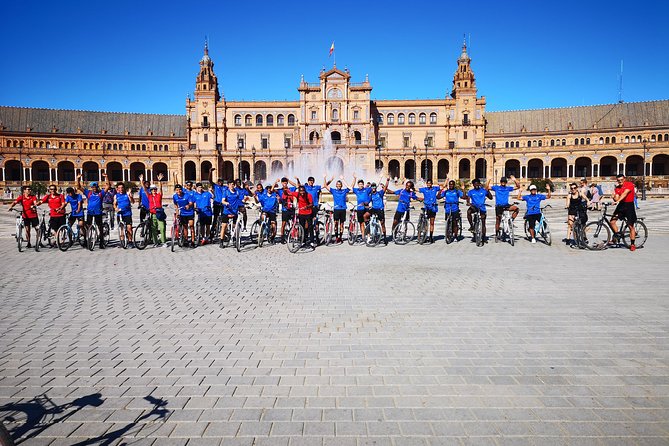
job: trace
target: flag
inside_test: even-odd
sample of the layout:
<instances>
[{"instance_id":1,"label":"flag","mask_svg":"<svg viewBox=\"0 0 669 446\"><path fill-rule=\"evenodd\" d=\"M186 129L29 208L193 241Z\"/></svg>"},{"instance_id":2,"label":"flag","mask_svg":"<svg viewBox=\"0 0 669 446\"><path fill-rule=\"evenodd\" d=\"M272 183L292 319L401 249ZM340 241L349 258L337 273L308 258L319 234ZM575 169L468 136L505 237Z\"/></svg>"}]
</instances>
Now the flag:
<instances>
[{"instance_id":1,"label":"flag","mask_svg":"<svg viewBox=\"0 0 669 446\"><path fill-rule=\"evenodd\" d=\"M329 56L333 56L332 55L335 49L334 41L333 41L331 46L329 50Z\"/></svg>"}]
</instances>

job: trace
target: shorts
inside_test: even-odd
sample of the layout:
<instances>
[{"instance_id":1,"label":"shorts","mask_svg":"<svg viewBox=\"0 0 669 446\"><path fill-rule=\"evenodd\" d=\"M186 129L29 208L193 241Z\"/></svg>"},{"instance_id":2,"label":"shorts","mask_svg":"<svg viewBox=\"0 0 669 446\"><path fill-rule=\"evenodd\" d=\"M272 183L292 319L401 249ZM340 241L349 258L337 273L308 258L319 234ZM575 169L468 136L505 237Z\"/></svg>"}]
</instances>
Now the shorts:
<instances>
[{"instance_id":1,"label":"shorts","mask_svg":"<svg viewBox=\"0 0 669 446\"><path fill-rule=\"evenodd\" d=\"M460 217L460 212L458 209L457 211L447 212L445 214L445 220L447 220L450 214L452 219L459 219Z\"/></svg>"},{"instance_id":2,"label":"shorts","mask_svg":"<svg viewBox=\"0 0 669 446\"><path fill-rule=\"evenodd\" d=\"M35 218L24 218L23 221L24 221L24 225L27 226L38 227L39 223L39 218L37 217L33 217Z\"/></svg>"},{"instance_id":3,"label":"shorts","mask_svg":"<svg viewBox=\"0 0 669 446\"><path fill-rule=\"evenodd\" d=\"M180 224L184 226L190 224L187 222L191 221L194 221L194 216L192 215L186 216L180 215L179 218Z\"/></svg>"},{"instance_id":4,"label":"shorts","mask_svg":"<svg viewBox=\"0 0 669 446\"><path fill-rule=\"evenodd\" d=\"M277 214L274 212L265 212L266 218L269 222L273 222L276 223L277 221Z\"/></svg>"},{"instance_id":5,"label":"shorts","mask_svg":"<svg viewBox=\"0 0 669 446\"><path fill-rule=\"evenodd\" d=\"M75 221L80 222L82 222L84 219L83 215L79 216L71 216L68 218L68 222L70 226L74 225Z\"/></svg>"},{"instance_id":6,"label":"shorts","mask_svg":"<svg viewBox=\"0 0 669 446\"><path fill-rule=\"evenodd\" d=\"M357 220L360 224L361 223L365 222L365 214L366 214L370 211L366 209L362 209L364 210L356 210L357 216Z\"/></svg>"},{"instance_id":7,"label":"shorts","mask_svg":"<svg viewBox=\"0 0 669 446\"><path fill-rule=\"evenodd\" d=\"M577 216L579 212L579 206L569 206L568 209L568 216Z\"/></svg>"},{"instance_id":8,"label":"shorts","mask_svg":"<svg viewBox=\"0 0 669 446\"><path fill-rule=\"evenodd\" d=\"M132 226L133 222L132 217L132 215L126 216L121 215L120 218L121 220L124 224Z\"/></svg>"},{"instance_id":9,"label":"shorts","mask_svg":"<svg viewBox=\"0 0 669 446\"><path fill-rule=\"evenodd\" d=\"M231 218L233 222L235 222L237 217L237 214L231 214L229 215L225 213L224 212L221 216L221 222L226 224L230 222Z\"/></svg>"},{"instance_id":10,"label":"shorts","mask_svg":"<svg viewBox=\"0 0 669 446\"><path fill-rule=\"evenodd\" d=\"M88 214L86 218L86 224L91 225L94 219L96 225L98 226L102 226L103 220L103 216L101 215L92 215Z\"/></svg>"},{"instance_id":11,"label":"shorts","mask_svg":"<svg viewBox=\"0 0 669 446\"><path fill-rule=\"evenodd\" d=\"M405 213L403 212L396 211L394 215L394 221L402 221L403 218ZM406 217L408 221L410 218L410 214L407 210L406 214L408 215Z\"/></svg>"},{"instance_id":12,"label":"shorts","mask_svg":"<svg viewBox=\"0 0 669 446\"><path fill-rule=\"evenodd\" d=\"M219 216L221 212L223 207L222 203L213 202L213 216Z\"/></svg>"},{"instance_id":13,"label":"shorts","mask_svg":"<svg viewBox=\"0 0 669 446\"><path fill-rule=\"evenodd\" d=\"M346 219L346 215L347 211L342 209L337 209L333 211L333 217L335 222L345 223Z\"/></svg>"},{"instance_id":14,"label":"shorts","mask_svg":"<svg viewBox=\"0 0 669 446\"><path fill-rule=\"evenodd\" d=\"M295 212L293 209L289 209L291 210L282 211L282 221L285 222L293 219L294 213Z\"/></svg>"},{"instance_id":15,"label":"shorts","mask_svg":"<svg viewBox=\"0 0 669 446\"><path fill-rule=\"evenodd\" d=\"M200 225L210 225L212 222L212 216L207 215L203 214L200 214L199 217L198 221Z\"/></svg>"},{"instance_id":16,"label":"shorts","mask_svg":"<svg viewBox=\"0 0 669 446\"><path fill-rule=\"evenodd\" d=\"M428 218L435 218L436 216L436 211L428 210L426 210L426 214Z\"/></svg>"},{"instance_id":17,"label":"shorts","mask_svg":"<svg viewBox=\"0 0 669 446\"><path fill-rule=\"evenodd\" d=\"M497 205L496 204L495 209L496 216L502 216L504 211L510 208L512 206L510 205Z\"/></svg>"},{"instance_id":18,"label":"shorts","mask_svg":"<svg viewBox=\"0 0 669 446\"><path fill-rule=\"evenodd\" d=\"M371 209L370 212L371 214L376 215L380 222L384 222L385 220L385 210L383 209Z\"/></svg>"},{"instance_id":19,"label":"shorts","mask_svg":"<svg viewBox=\"0 0 669 446\"><path fill-rule=\"evenodd\" d=\"M526 216L526 219L528 223L529 228L530 228L534 229L536 227L536 223L540 220L541 216L541 214L532 214Z\"/></svg>"},{"instance_id":20,"label":"shorts","mask_svg":"<svg viewBox=\"0 0 669 446\"><path fill-rule=\"evenodd\" d=\"M57 217L50 217L49 226L51 230L56 231L62 226L66 224L66 217L64 216L59 216Z\"/></svg>"},{"instance_id":21,"label":"shorts","mask_svg":"<svg viewBox=\"0 0 669 446\"><path fill-rule=\"evenodd\" d=\"M621 219L625 218L629 225L636 223L637 217L634 202L620 202L617 206L612 216L614 218Z\"/></svg>"}]
</instances>

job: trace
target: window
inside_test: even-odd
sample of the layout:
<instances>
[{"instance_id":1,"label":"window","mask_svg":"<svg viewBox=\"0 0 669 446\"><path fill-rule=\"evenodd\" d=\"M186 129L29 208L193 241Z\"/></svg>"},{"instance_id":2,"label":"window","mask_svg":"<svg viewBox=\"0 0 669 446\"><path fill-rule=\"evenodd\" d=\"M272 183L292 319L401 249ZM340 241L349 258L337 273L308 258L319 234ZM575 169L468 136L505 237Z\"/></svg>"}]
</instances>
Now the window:
<instances>
[{"instance_id":1,"label":"window","mask_svg":"<svg viewBox=\"0 0 669 446\"><path fill-rule=\"evenodd\" d=\"M579 141L577 137L574 141L574 145L578 145L579 143Z\"/></svg>"},{"instance_id":2,"label":"window","mask_svg":"<svg viewBox=\"0 0 669 446\"><path fill-rule=\"evenodd\" d=\"M404 148L408 148L410 145L410 137L408 136L404 136L403 139L403 146Z\"/></svg>"},{"instance_id":3,"label":"window","mask_svg":"<svg viewBox=\"0 0 669 446\"><path fill-rule=\"evenodd\" d=\"M599 144L604 144L604 139L605 138L601 137L599 139Z\"/></svg>"},{"instance_id":4,"label":"window","mask_svg":"<svg viewBox=\"0 0 669 446\"><path fill-rule=\"evenodd\" d=\"M293 114L289 114L287 120L288 126L294 126L295 124L295 118Z\"/></svg>"},{"instance_id":5,"label":"window","mask_svg":"<svg viewBox=\"0 0 669 446\"><path fill-rule=\"evenodd\" d=\"M429 136L425 139L427 139L427 147L433 147L434 145L434 138L433 136Z\"/></svg>"},{"instance_id":6,"label":"window","mask_svg":"<svg viewBox=\"0 0 669 446\"><path fill-rule=\"evenodd\" d=\"M532 141L527 141L527 147L532 147Z\"/></svg>"},{"instance_id":7,"label":"window","mask_svg":"<svg viewBox=\"0 0 669 446\"><path fill-rule=\"evenodd\" d=\"M476 142L475 140L475 147L481 147L481 141L477 140Z\"/></svg>"},{"instance_id":8,"label":"window","mask_svg":"<svg viewBox=\"0 0 669 446\"><path fill-rule=\"evenodd\" d=\"M311 111L311 120L316 120L317 118L317 112L315 111Z\"/></svg>"},{"instance_id":9,"label":"window","mask_svg":"<svg viewBox=\"0 0 669 446\"><path fill-rule=\"evenodd\" d=\"M219 143L217 144L216 145L216 150L220 152L222 149L222 145L223 144ZM165 149L163 150L167 151L167 145L165 145Z\"/></svg>"},{"instance_id":10,"label":"window","mask_svg":"<svg viewBox=\"0 0 669 446\"><path fill-rule=\"evenodd\" d=\"M509 141L505 142L505 148L509 148L509 142L507 142Z\"/></svg>"},{"instance_id":11,"label":"window","mask_svg":"<svg viewBox=\"0 0 669 446\"><path fill-rule=\"evenodd\" d=\"M379 146L382 148L386 148L386 138L384 137L380 137L379 140Z\"/></svg>"},{"instance_id":12,"label":"window","mask_svg":"<svg viewBox=\"0 0 669 446\"><path fill-rule=\"evenodd\" d=\"M262 149L268 149L269 147L269 138L267 137L263 137L261 140L261 145Z\"/></svg>"},{"instance_id":13,"label":"window","mask_svg":"<svg viewBox=\"0 0 669 446\"><path fill-rule=\"evenodd\" d=\"M562 144L563 146L566 145L566 139L562 139Z\"/></svg>"},{"instance_id":14,"label":"window","mask_svg":"<svg viewBox=\"0 0 669 446\"><path fill-rule=\"evenodd\" d=\"M284 124L284 116L281 114L280 113L277 117L277 126L283 126Z\"/></svg>"},{"instance_id":15,"label":"window","mask_svg":"<svg viewBox=\"0 0 669 446\"><path fill-rule=\"evenodd\" d=\"M464 113L463 116L463 125L468 125L470 124L469 117L467 113Z\"/></svg>"},{"instance_id":16,"label":"window","mask_svg":"<svg viewBox=\"0 0 669 446\"><path fill-rule=\"evenodd\" d=\"M468 139L468 133L469 132L465 131L463 133L463 139L466 139L464 140Z\"/></svg>"},{"instance_id":17,"label":"window","mask_svg":"<svg viewBox=\"0 0 669 446\"><path fill-rule=\"evenodd\" d=\"M266 117L266 125L269 126L273 126L274 122L274 118L271 114Z\"/></svg>"},{"instance_id":18,"label":"window","mask_svg":"<svg viewBox=\"0 0 669 446\"><path fill-rule=\"evenodd\" d=\"M408 117L408 120L410 125L414 125L415 123L415 115L414 113L410 113Z\"/></svg>"},{"instance_id":19,"label":"window","mask_svg":"<svg viewBox=\"0 0 669 446\"><path fill-rule=\"evenodd\" d=\"M551 139L550 142L550 146L555 146L555 140Z\"/></svg>"},{"instance_id":20,"label":"window","mask_svg":"<svg viewBox=\"0 0 669 446\"><path fill-rule=\"evenodd\" d=\"M353 118L356 122L357 121L359 120L359 112L358 110L354 110L353 114Z\"/></svg>"},{"instance_id":21,"label":"window","mask_svg":"<svg viewBox=\"0 0 669 446\"><path fill-rule=\"evenodd\" d=\"M384 116L383 114L379 114L377 117L377 120L378 124L383 124L384 122Z\"/></svg>"},{"instance_id":22,"label":"window","mask_svg":"<svg viewBox=\"0 0 669 446\"><path fill-rule=\"evenodd\" d=\"M338 109L333 109L332 112L332 120L334 121L338 121L339 119L339 113Z\"/></svg>"},{"instance_id":23,"label":"window","mask_svg":"<svg viewBox=\"0 0 669 446\"><path fill-rule=\"evenodd\" d=\"M419 124L423 125L426 124L426 114L424 113L420 113L419 118Z\"/></svg>"},{"instance_id":24,"label":"window","mask_svg":"<svg viewBox=\"0 0 669 446\"><path fill-rule=\"evenodd\" d=\"M246 115L245 118L245 125L247 126L251 126L252 124L252 119L251 115Z\"/></svg>"},{"instance_id":25,"label":"window","mask_svg":"<svg viewBox=\"0 0 669 446\"><path fill-rule=\"evenodd\" d=\"M203 136L203 140L204 142L208 142L208 134L204 134Z\"/></svg>"},{"instance_id":26,"label":"window","mask_svg":"<svg viewBox=\"0 0 669 446\"><path fill-rule=\"evenodd\" d=\"M455 142L453 141L449 141L449 149L454 149L455 147Z\"/></svg>"},{"instance_id":27,"label":"window","mask_svg":"<svg viewBox=\"0 0 669 446\"><path fill-rule=\"evenodd\" d=\"M590 143L590 138L586 138L586 144L589 145Z\"/></svg>"},{"instance_id":28,"label":"window","mask_svg":"<svg viewBox=\"0 0 669 446\"><path fill-rule=\"evenodd\" d=\"M202 127L208 127L209 125L208 116L203 116Z\"/></svg>"},{"instance_id":29,"label":"window","mask_svg":"<svg viewBox=\"0 0 669 446\"><path fill-rule=\"evenodd\" d=\"M542 140L539 140L538 143L538 147L542 147Z\"/></svg>"},{"instance_id":30,"label":"window","mask_svg":"<svg viewBox=\"0 0 669 446\"><path fill-rule=\"evenodd\" d=\"M436 124L437 122L437 114L433 112L433 113L430 114L430 124Z\"/></svg>"},{"instance_id":31,"label":"window","mask_svg":"<svg viewBox=\"0 0 669 446\"><path fill-rule=\"evenodd\" d=\"M633 135L631 138L631 142L634 143L636 142L636 137ZM48 148L48 145L47 146Z\"/></svg>"},{"instance_id":32,"label":"window","mask_svg":"<svg viewBox=\"0 0 669 446\"><path fill-rule=\"evenodd\" d=\"M144 144L142 144L142 150L145 151L146 151L146 145Z\"/></svg>"},{"instance_id":33,"label":"window","mask_svg":"<svg viewBox=\"0 0 669 446\"><path fill-rule=\"evenodd\" d=\"M625 136L624 141L625 143L629 143L630 142L629 137L630 136Z\"/></svg>"},{"instance_id":34,"label":"window","mask_svg":"<svg viewBox=\"0 0 669 446\"><path fill-rule=\"evenodd\" d=\"M405 123L405 115L401 113L399 114L398 115L398 125L404 125Z\"/></svg>"},{"instance_id":35,"label":"window","mask_svg":"<svg viewBox=\"0 0 669 446\"><path fill-rule=\"evenodd\" d=\"M256 125L257 126L262 126L263 124L263 116L261 114L257 114L255 119Z\"/></svg>"},{"instance_id":36,"label":"window","mask_svg":"<svg viewBox=\"0 0 669 446\"><path fill-rule=\"evenodd\" d=\"M236 126L241 126L242 124L242 120L241 115L235 115L234 120L235 127Z\"/></svg>"},{"instance_id":37,"label":"window","mask_svg":"<svg viewBox=\"0 0 669 446\"><path fill-rule=\"evenodd\" d=\"M616 137L614 137L616 136L612 137L611 141L614 145L616 142Z\"/></svg>"},{"instance_id":38,"label":"window","mask_svg":"<svg viewBox=\"0 0 669 446\"><path fill-rule=\"evenodd\" d=\"M394 125L394 114L390 113L387 116L387 124L390 125Z\"/></svg>"}]
</instances>

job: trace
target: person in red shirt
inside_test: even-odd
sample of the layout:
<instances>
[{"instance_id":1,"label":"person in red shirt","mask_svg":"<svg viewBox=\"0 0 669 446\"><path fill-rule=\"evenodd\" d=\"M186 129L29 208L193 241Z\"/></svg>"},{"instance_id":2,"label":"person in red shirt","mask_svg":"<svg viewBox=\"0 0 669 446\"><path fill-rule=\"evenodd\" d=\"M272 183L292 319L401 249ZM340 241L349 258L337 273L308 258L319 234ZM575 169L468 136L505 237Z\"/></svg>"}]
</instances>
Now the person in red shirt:
<instances>
[{"instance_id":1,"label":"person in red shirt","mask_svg":"<svg viewBox=\"0 0 669 446\"><path fill-rule=\"evenodd\" d=\"M313 198L306 190L305 185L299 185L298 191L294 195L297 201L298 223L305 229L305 233L307 237L307 244L311 245L312 249L316 247L314 240L314 235L312 218L313 204Z\"/></svg>"},{"instance_id":2,"label":"person in red shirt","mask_svg":"<svg viewBox=\"0 0 669 446\"><path fill-rule=\"evenodd\" d=\"M47 203L49 207L50 218L49 225L49 229L55 236L55 234L61 226L65 225L66 215L65 207L67 203L63 194L57 193L56 185L51 184L48 189L49 193L36 203L38 206L44 203Z\"/></svg>"},{"instance_id":3,"label":"person in red shirt","mask_svg":"<svg viewBox=\"0 0 669 446\"><path fill-rule=\"evenodd\" d=\"M626 180L625 175L619 174L616 178L617 184L614 191L613 199L615 204L617 205L610 221L611 226L614 232L618 232L617 221L625 217L630 233L630 251L636 251L635 240L636 236L635 225L637 219L634 202L635 194L635 187L633 183Z\"/></svg>"},{"instance_id":4,"label":"person in red shirt","mask_svg":"<svg viewBox=\"0 0 669 446\"><path fill-rule=\"evenodd\" d=\"M25 227L27 244L27 248L31 248L30 227L37 228L39 224L39 221L36 207L39 199L32 193L32 188L29 186L22 186L22 194L8 207L10 212L18 203L23 207L22 215Z\"/></svg>"},{"instance_id":5,"label":"person in red shirt","mask_svg":"<svg viewBox=\"0 0 669 446\"><path fill-rule=\"evenodd\" d=\"M164 176L161 172L158 176L158 186L151 184L147 195L149 202L149 211L152 222L154 239L154 243L158 244L158 235L160 235L159 243L163 246L166 242L166 216L164 211L162 202L163 190L163 180Z\"/></svg>"}]
</instances>

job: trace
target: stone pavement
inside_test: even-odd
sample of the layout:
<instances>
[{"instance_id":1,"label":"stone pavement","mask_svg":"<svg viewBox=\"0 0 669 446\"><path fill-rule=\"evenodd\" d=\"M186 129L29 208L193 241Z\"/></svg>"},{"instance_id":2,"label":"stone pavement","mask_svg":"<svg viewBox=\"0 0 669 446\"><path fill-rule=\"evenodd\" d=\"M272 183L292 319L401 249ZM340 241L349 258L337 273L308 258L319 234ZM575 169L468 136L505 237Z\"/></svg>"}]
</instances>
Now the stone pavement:
<instances>
[{"instance_id":1,"label":"stone pavement","mask_svg":"<svg viewBox=\"0 0 669 446\"><path fill-rule=\"evenodd\" d=\"M558 243L551 247L519 241L515 246L490 243L479 249L467 240L451 245L367 247L342 245L291 255L283 245L237 252L212 246L172 253L162 248L131 250L17 252L8 234L10 221L4 215L0 247L0 419L26 445L367 445L535 444L540 445L669 445L669 304L667 300L669 236L652 232L646 247L633 253L618 248L600 252L573 251Z\"/></svg>"}]
</instances>

